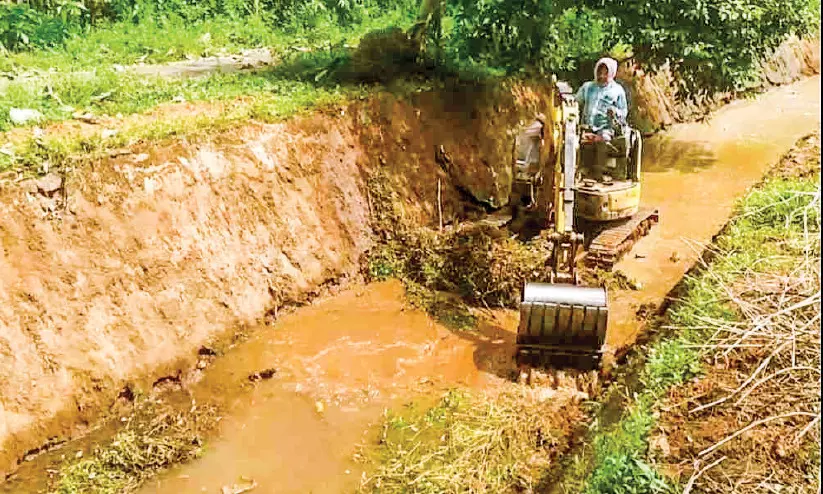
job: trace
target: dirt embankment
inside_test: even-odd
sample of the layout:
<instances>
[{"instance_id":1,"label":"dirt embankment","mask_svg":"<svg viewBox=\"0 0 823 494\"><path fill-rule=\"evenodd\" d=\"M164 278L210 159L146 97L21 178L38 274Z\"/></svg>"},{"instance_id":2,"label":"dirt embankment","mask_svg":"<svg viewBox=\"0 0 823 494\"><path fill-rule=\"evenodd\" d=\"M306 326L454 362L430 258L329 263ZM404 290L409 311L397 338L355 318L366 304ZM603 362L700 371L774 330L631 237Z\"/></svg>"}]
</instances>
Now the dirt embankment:
<instances>
[{"instance_id":1,"label":"dirt embankment","mask_svg":"<svg viewBox=\"0 0 823 494\"><path fill-rule=\"evenodd\" d=\"M0 354L0 474L8 474L26 453L51 439L60 440L82 432L101 416L126 385L146 390L165 375L186 381L202 345L231 336L240 328L290 304L303 302L329 284L358 275L361 257L370 246L370 199L365 182L369 173L381 166L397 187L409 215L420 222L437 221L437 181L441 181L442 210L447 221L469 214L465 205L503 205L509 190L509 130L544 107L544 92L521 86L505 89L454 88L417 94L405 101L386 93L339 109L339 114L319 114L276 125L251 124L200 142L163 142L132 149L130 154L87 161L67 175L5 187L0 193L0 230L3 236ZM449 158L437 163L435 150L441 147Z\"/></svg>"},{"instance_id":2,"label":"dirt embankment","mask_svg":"<svg viewBox=\"0 0 823 494\"><path fill-rule=\"evenodd\" d=\"M772 248L759 254L757 262L724 277L714 274L724 309L734 316L722 318L701 317L706 337L703 346L704 373L668 391L662 402L659 422L650 439L651 453L665 473L698 492L819 492L820 469L820 297L819 188L813 180L820 172L820 134L819 129L796 144L767 175L755 204L747 213L762 231L753 233L741 219L727 228L726 235L749 235ZM730 262L721 256L731 256L722 236L717 263Z\"/></svg>"}]
</instances>

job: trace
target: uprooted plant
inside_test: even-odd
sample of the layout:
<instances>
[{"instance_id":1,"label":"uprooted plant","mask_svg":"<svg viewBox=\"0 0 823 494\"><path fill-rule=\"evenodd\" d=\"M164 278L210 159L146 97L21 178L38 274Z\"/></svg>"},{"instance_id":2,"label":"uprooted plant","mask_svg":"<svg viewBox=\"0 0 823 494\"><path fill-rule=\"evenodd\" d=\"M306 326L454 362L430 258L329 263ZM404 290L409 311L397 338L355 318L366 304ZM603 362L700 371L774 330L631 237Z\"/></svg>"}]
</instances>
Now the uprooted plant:
<instances>
[{"instance_id":1,"label":"uprooted plant","mask_svg":"<svg viewBox=\"0 0 823 494\"><path fill-rule=\"evenodd\" d=\"M192 404L191 409L179 410L172 405L155 399L143 398L132 415L126 418L123 428L108 442L94 451L90 457L68 462L60 469L50 492L55 494L94 493L110 494L134 491L148 478L165 468L197 457L201 452L205 436L218 422L217 410L213 406Z\"/></svg>"},{"instance_id":2,"label":"uprooted plant","mask_svg":"<svg viewBox=\"0 0 823 494\"><path fill-rule=\"evenodd\" d=\"M476 224L460 225L441 231L423 226L414 226L407 220L400 201L387 183L385 176L379 170L368 184L373 210L373 228L378 238L378 245L371 251L367 264L367 274L370 279L379 280L394 277L404 282L412 302L437 316L444 304L455 306L456 300L443 292L457 295L469 304L491 307L516 307L524 282L548 280L550 271L547 261L551 253L549 240L541 236L525 244L511 237L502 229L488 225Z\"/></svg>"}]
</instances>

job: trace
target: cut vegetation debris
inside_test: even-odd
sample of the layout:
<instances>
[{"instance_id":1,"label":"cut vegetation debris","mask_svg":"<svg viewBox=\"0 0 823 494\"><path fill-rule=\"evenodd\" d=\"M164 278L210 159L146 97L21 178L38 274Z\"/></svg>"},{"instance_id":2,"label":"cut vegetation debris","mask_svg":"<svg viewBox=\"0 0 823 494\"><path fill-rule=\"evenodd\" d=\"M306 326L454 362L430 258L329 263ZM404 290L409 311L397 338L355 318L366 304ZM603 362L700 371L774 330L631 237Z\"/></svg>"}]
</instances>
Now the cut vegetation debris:
<instances>
[{"instance_id":1,"label":"cut vegetation debris","mask_svg":"<svg viewBox=\"0 0 823 494\"><path fill-rule=\"evenodd\" d=\"M440 230L427 227L412 226L388 181L378 172L369 180L369 192L373 213L372 226L379 240L369 255L365 268L367 276L370 280L399 279L406 285L408 300L414 305L425 310L452 328L465 329L474 326L474 319L467 304L484 307L516 307L520 300L520 293L526 280L545 281L549 279L550 269L547 260L551 252L549 241L544 235L525 243L510 237L507 230L484 224L463 223Z\"/></svg>"},{"instance_id":2,"label":"cut vegetation debris","mask_svg":"<svg viewBox=\"0 0 823 494\"><path fill-rule=\"evenodd\" d=\"M619 423L597 433L593 443L594 465L585 482L586 493L624 492L819 492L820 478L820 188L819 133L801 140L796 148L783 159L770 178L740 201L736 218L732 220L714 247L711 260L696 277L686 279L684 297L669 311L670 324L662 340L652 345L640 377L641 385Z\"/></svg>"},{"instance_id":3,"label":"cut vegetation debris","mask_svg":"<svg viewBox=\"0 0 823 494\"><path fill-rule=\"evenodd\" d=\"M215 407L192 404L190 409L165 403L160 400L146 399L136 407L135 413L126 419L120 431L109 441L86 458L80 457L69 459L52 480L50 494L77 494L93 492L97 494L117 494L134 491L146 480L165 468L193 459L201 453L205 435L213 429L219 420Z\"/></svg>"},{"instance_id":4,"label":"cut vegetation debris","mask_svg":"<svg viewBox=\"0 0 823 494\"><path fill-rule=\"evenodd\" d=\"M398 413L387 413L379 438L380 444L373 460L378 464L371 475L365 476L360 488L364 492L464 493L469 492L538 492L547 468L568 449L572 431L583 418L583 411L573 396L563 396L561 392L518 387L495 396L476 394L466 391L451 390L431 408L411 405Z\"/></svg>"}]
</instances>

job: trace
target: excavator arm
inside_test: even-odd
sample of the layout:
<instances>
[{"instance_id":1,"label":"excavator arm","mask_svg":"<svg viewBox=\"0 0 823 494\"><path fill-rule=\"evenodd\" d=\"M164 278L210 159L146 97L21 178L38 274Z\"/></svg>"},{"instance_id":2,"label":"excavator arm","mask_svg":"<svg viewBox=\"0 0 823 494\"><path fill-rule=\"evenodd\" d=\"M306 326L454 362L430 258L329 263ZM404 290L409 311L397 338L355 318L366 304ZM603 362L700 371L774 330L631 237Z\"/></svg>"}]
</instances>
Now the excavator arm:
<instances>
[{"instance_id":1,"label":"excavator arm","mask_svg":"<svg viewBox=\"0 0 823 494\"><path fill-rule=\"evenodd\" d=\"M579 111L573 93L567 84L556 82L551 131L551 191L553 215L551 269L551 278L548 283L538 282L527 282L524 287L520 309L520 322L517 338L517 360L519 365L588 368L597 368L601 360L608 319L608 299L605 287L579 287L576 271L577 253L582 250L583 236L575 230L574 212L575 202L575 179L579 150Z\"/></svg>"},{"instance_id":2,"label":"excavator arm","mask_svg":"<svg viewBox=\"0 0 823 494\"><path fill-rule=\"evenodd\" d=\"M552 246L552 282L557 281L576 284L575 266L577 254L582 249L583 236L575 231L574 211L575 205L575 177L577 169L579 146L579 114L578 105L570 86L563 82L555 82L554 87L556 94L554 101L553 130L552 134L553 142L551 147L554 152L552 191L552 207L555 217L553 232L551 236Z\"/></svg>"}]
</instances>

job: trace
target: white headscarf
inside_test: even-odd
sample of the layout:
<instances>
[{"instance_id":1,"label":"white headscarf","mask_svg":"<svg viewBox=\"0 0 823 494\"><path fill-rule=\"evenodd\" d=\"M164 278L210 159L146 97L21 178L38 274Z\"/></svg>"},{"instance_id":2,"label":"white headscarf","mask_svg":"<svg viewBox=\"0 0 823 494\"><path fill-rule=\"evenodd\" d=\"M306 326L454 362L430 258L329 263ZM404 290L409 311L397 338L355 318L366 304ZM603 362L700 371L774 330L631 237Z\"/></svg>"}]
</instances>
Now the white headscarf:
<instances>
[{"instance_id":1,"label":"white headscarf","mask_svg":"<svg viewBox=\"0 0 823 494\"><path fill-rule=\"evenodd\" d=\"M607 57L599 59L594 68L595 80L596 80L598 68L602 65L605 65L607 69L607 84L612 81L616 75L618 67L618 62L614 59Z\"/></svg>"}]
</instances>

